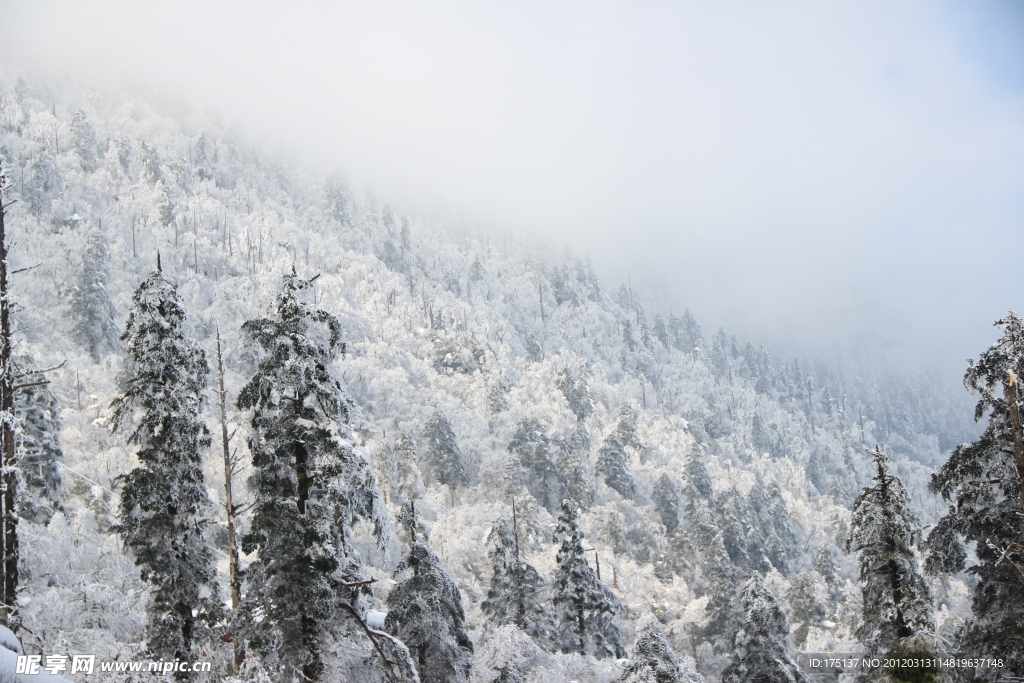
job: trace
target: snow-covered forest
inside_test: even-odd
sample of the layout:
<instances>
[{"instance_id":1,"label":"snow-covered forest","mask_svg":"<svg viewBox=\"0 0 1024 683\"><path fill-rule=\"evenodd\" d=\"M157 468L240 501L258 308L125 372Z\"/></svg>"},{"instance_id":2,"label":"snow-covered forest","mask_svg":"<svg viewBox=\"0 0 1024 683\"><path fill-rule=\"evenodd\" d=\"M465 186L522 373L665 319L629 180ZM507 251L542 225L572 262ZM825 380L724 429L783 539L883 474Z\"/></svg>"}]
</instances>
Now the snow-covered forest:
<instances>
[{"instance_id":1,"label":"snow-covered forest","mask_svg":"<svg viewBox=\"0 0 1024 683\"><path fill-rule=\"evenodd\" d=\"M4 614L27 654L95 654L101 660L203 660L213 666L189 681L672 682L840 680L800 669L798 653L945 654L1004 657L1008 673L1024 676L1024 591L1002 553L1024 539L1006 374L1024 375L1024 333L1013 315L992 331L993 351L979 348L967 379L980 394L950 393L936 377L783 356L722 330L703 329L681 300L669 310L653 310L648 292L604 281L586 259L444 214L411 215L371 191L355 193L340 176L323 176L232 131L208 114L65 81L0 73L0 131L13 345L7 372L15 377L13 424L19 482L17 605ZM109 673L104 680L145 680L140 673ZM927 671L917 681L964 673ZM996 670L978 669L979 680L996 680Z\"/></svg>"}]
</instances>

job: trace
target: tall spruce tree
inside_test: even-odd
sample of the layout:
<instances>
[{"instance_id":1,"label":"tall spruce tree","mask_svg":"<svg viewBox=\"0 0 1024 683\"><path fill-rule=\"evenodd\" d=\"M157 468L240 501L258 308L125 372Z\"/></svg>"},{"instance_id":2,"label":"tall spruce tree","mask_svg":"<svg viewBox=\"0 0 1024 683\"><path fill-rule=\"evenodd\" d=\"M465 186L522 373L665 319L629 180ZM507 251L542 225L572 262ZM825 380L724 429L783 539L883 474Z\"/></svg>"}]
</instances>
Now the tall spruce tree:
<instances>
[{"instance_id":1,"label":"tall spruce tree","mask_svg":"<svg viewBox=\"0 0 1024 683\"><path fill-rule=\"evenodd\" d=\"M123 476L117 529L126 546L133 551L143 579L152 587L147 624L147 644L152 655L166 659L196 660L198 644L206 637L206 628L220 618L222 612L213 553L206 538L211 512L202 466L202 454L212 441L201 415L208 367L204 351L183 329L186 314L177 294L176 285L157 270L138 287L122 340L128 353L119 380L121 392L113 401L113 429L126 433L129 444L135 445L140 466Z\"/></svg>"},{"instance_id":2,"label":"tall spruce tree","mask_svg":"<svg viewBox=\"0 0 1024 683\"><path fill-rule=\"evenodd\" d=\"M685 483L684 490L689 500L688 507L692 507L697 499L701 499L714 508L714 500L712 482L704 461L704 456L699 447L695 445L687 455L684 464L684 471Z\"/></svg>"},{"instance_id":3,"label":"tall spruce tree","mask_svg":"<svg viewBox=\"0 0 1024 683\"><path fill-rule=\"evenodd\" d=\"M254 511L249 532L243 539L243 552L257 554L248 571L248 591L244 608L250 619L252 646L286 677L318 681L324 670L322 643L325 631L342 626L341 603L352 606L360 590L349 585L360 581L360 557L349 541L351 527L359 518L373 522L378 541L383 542L386 532L379 510L379 495L371 468L353 441L350 424L357 410L330 366L342 345L340 324L333 315L310 306L312 281L299 278L294 272L284 277L273 317L247 321L242 328L261 354L256 373L239 394L237 407L252 411L249 445L254 471L248 483L254 498Z\"/></svg>"},{"instance_id":4,"label":"tall spruce tree","mask_svg":"<svg viewBox=\"0 0 1024 683\"><path fill-rule=\"evenodd\" d=\"M64 512L59 493L62 482L58 465L63 456L59 440L61 425L59 404L50 389L45 375L40 371L31 357L23 356L16 360L16 371L21 387L14 395L15 413L21 424L20 436L17 441L17 462L24 485L21 492L18 508L19 517L38 524L47 524L55 512Z\"/></svg>"},{"instance_id":5,"label":"tall spruce tree","mask_svg":"<svg viewBox=\"0 0 1024 683\"><path fill-rule=\"evenodd\" d=\"M555 511L562 498L563 487L560 472L551 458L550 441L540 421L535 418L523 418L507 447L508 452L517 455L524 474L526 488L538 502L550 511Z\"/></svg>"},{"instance_id":6,"label":"tall spruce tree","mask_svg":"<svg viewBox=\"0 0 1024 683\"><path fill-rule=\"evenodd\" d=\"M666 529L667 534L671 536L675 531L679 523L679 508L680 502L677 488L667 473L663 473L656 483L652 492L652 501L659 518Z\"/></svg>"},{"instance_id":7,"label":"tall spruce tree","mask_svg":"<svg viewBox=\"0 0 1024 683\"><path fill-rule=\"evenodd\" d=\"M556 384L566 400L570 409L579 421L583 421L593 413L593 401L590 396L587 378L587 372L585 367L580 367L575 371L565 368L559 371Z\"/></svg>"},{"instance_id":8,"label":"tall spruce tree","mask_svg":"<svg viewBox=\"0 0 1024 683\"><path fill-rule=\"evenodd\" d=\"M627 454L623 445L615 432L604 439L598 453L596 472L603 477L604 483L621 494L625 499L632 499L636 492L636 486L627 464Z\"/></svg>"},{"instance_id":9,"label":"tall spruce tree","mask_svg":"<svg viewBox=\"0 0 1024 683\"><path fill-rule=\"evenodd\" d=\"M465 683L469 678L473 646L465 630L465 616L458 587L428 543L423 529L413 513L406 515L406 525L412 536L410 551L396 571L396 576L405 573L405 578L392 588L387 598L388 613L385 622L385 629L400 639L407 647L415 662L421 683Z\"/></svg>"},{"instance_id":10,"label":"tall spruce tree","mask_svg":"<svg viewBox=\"0 0 1024 683\"><path fill-rule=\"evenodd\" d=\"M692 671L686 672L681 668L677 657L657 623L653 621L642 629L636 642L633 652L620 680L620 683L702 683L704 678Z\"/></svg>"},{"instance_id":11,"label":"tall spruce tree","mask_svg":"<svg viewBox=\"0 0 1024 683\"><path fill-rule=\"evenodd\" d=\"M969 391L981 394L974 416L979 420L988 414L988 424L978 441L957 447L930 482L929 489L953 504L928 535L926 569L931 573L957 573L965 569L976 578L973 589L972 614L960 633L959 650L971 656L1000 656L1008 663L1002 673L1024 677L1024 596L1019 573L1021 554L1013 555L1014 544L1024 545L1024 480L1018 455L1023 447L1019 442L1019 378L1024 377L1024 323L1013 310L995 325L1003 331L1002 337L975 362L970 362L963 382ZM965 543L974 543L977 562L968 568Z\"/></svg>"},{"instance_id":12,"label":"tall spruce tree","mask_svg":"<svg viewBox=\"0 0 1024 683\"><path fill-rule=\"evenodd\" d=\"M582 541L584 537L578 523L578 507L572 500L565 500L561 507L553 542L560 544L556 556L557 566L553 580L553 601L557 614L560 645L563 652L575 652L592 655L600 658L625 656L614 617L621 607L618 599L597 577L595 572L587 562Z\"/></svg>"},{"instance_id":13,"label":"tall spruce tree","mask_svg":"<svg viewBox=\"0 0 1024 683\"><path fill-rule=\"evenodd\" d=\"M545 579L535 568L518 555L518 543L513 530L505 519L500 519L491 529L488 539L488 554L492 563L493 573L486 599L481 604L484 613L497 625L513 624L536 640L544 648L550 647L553 626L547 606L549 588Z\"/></svg>"},{"instance_id":14,"label":"tall spruce tree","mask_svg":"<svg viewBox=\"0 0 1024 683\"><path fill-rule=\"evenodd\" d=\"M591 477L587 475L585 463L589 460L591 444L590 436L583 422L578 421L571 432L565 437L558 440L557 446L559 451L557 464L566 497L572 498L584 509L588 508L594 503L596 496L595 488Z\"/></svg>"},{"instance_id":15,"label":"tall spruce tree","mask_svg":"<svg viewBox=\"0 0 1024 683\"><path fill-rule=\"evenodd\" d=\"M918 520L908 508L909 497L899 478L889 473L886 456L876 447L873 457L877 470L872 485L864 489L854 504L850 532L846 545L847 551L857 552L863 598L863 621L857 632L858 637L870 653L881 656L896 650L916 635L935 631L930 594L926 583L918 571L918 564L912 546L919 532Z\"/></svg>"},{"instance_id":16,"label":"tall spruce tree","mask_svg":"<svg viewBox=\"0 0 1024 683\"><path fill-rule=\"evenodd\" d=\"M713 645L716 651L720 653L728 651L732 645L733 638L743 619L741 605L737 597L737 589L742 577L740 570L732 563L723 543L722 535L719 531L710 541L709 547L700 550L706 568L705 589L709 599L705 607L707 621L703 629L703 634Z\"/></svg>"},{"instance_id":17,"label":"tall spruce tree","mask_svg":"<svg viewBox=\"0 0 1024 683\"><path fill-rule=\"evenodd\" d=\"M468 484L470 480L465 468L462 454L449 420L438 410L428 421L424 427L421 438L425 445L425 459L428 477L439 484L449 487L453 491Z\"/></svg>"},{"instance_id":18,"label":"tall spruce tree","mask_svg":"<svg viewBox=\"0 0 1024 683\"><path fill-rule=\"evenodd\" d=\"M80 108L73 118L71 127L72 131L72 147L79 157L83 170L90 172L95 170L100 152L100 147L96 137L95 132L84 111Z\"/></svg>"},{"instance_id":19,"label":"tall spruce tree","mask_svg":"<svg viewBox=\"0 0 1024 683\"><path fill-rule=\"evenodd\" d=\"M82 264L82 269L77 283L70 293L69 314L74 322L72 333L75 340L88 351L94 362L99 362L102 355L118 349L114 306L107 290L109 279L109 269L106 243L102 234L95 230L89 237Z\"/></svg>"},{"instance_id":20,"label":"tall spruce tree","mask_svg":"<svg viewBox=\"0 0 1024 683\"><path fill-rule=\"evenodd\" d=\"M787 648L786 642L789 635L789 623L783 610L775 597L766 587L759 573L754 573L748 581L741 595L744 621L734 638L734 660L722 674L722 683L807 683L809 679L794 661Z\"/></svg>"}]
</instances>

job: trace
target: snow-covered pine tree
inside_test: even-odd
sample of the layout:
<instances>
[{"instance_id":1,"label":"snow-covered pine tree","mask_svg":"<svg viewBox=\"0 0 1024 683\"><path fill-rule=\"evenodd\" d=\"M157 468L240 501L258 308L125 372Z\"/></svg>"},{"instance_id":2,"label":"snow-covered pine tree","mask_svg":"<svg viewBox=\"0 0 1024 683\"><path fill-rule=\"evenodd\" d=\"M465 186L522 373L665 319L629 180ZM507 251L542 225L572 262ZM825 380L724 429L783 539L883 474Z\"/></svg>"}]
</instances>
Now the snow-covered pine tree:
<instances>
[{"instance_id":1,"label":"snow-covered pine tree","mask_svg":"<svg viewBox=\"0 0 1024 683\"><path fill-rule=\"evenodd\" d=\"M638 416L637 410L632 404L627 402L621 406L617 417L618 419L615 431L615 436L622 445L638 449L642 449L642 443L637 430Z\"/></svg>"},{"instance_id":2,"label":"snow-covered pine tree","mask_svg":"<svg viewBox=\"0 0 1024 683\"><path fill-rule=\"evenodd\" d=\"M84 111L80 108L72 119L72 147L79 157L83 170L91 173L97 167L97 159L100 155L100 148L93 128Z\"/></svg>"},{"instance_id":3,"label":"snow-covered pine tree","mask_svg":"<svg viewBox=\"0 0 1024 683\"><path fill-rule=\"evenodd\" d=\"M563 652L575 652L592 655L599 658L624 656L618 629L614 620L621 604L611 590L598 580L596 574L587 562L582 541L584 536L579 526L577 504L567 499L561 506L553 541L560 545L556 555L557 566L553 580L553 603L558 611L557 620L560 646Z\"/></svg>"},{"instance_id":4,"label":"snow-covered pine tree","mask_svg":"<svg viewBox=\"0 0 1024 683\"><path fill-rule=\"evenodd\" d=\"M414 442L408 435L403 432L399 436L395 443L392 454L395 464L397 479L395 483L399 500L405 502L415 500L421 497L423 493L423 486L419 471L416 465L416 451Z\"/></svg>"},{"instance_id":5,"label":"snow-covered pine tree","mask_svg":"<svg viewBox=\"0 0 1024 683\"><path fill-rule=\"evenodd\" d=\"M596 467L597 474L603 477L604 484L619 492L625 499L632 499L636 493L636 485L627 465L627 455L623 443L618 439L617 432L609 435L605 438L598 452Z\"/></svg>"},{"instance_id":6,"label":"snow-covered pine tree","mask_svg":"<svg viewBox=\"0 0 1024 683\"><path fill-rule=\"evenodd\" d=\"M810 628L820 626L828 613L827 603L829 599L829 589L817 571L801 571L793 579L786 596L791 609L792 619L799 624L794 633L798 647L803 645L809 633Z\"/></svg>"},{"instance_id":7,"label":"snow-covered pine tree","mask_svg":"<svg viewBox=\"0 0 1024 683\"><path fill-rule=\"evenodd\" d=\"M63 186L63 179L58 168L57 160L52 148L45 139L39 138L36 142L31 158L31 165L28 177L23 180L22 195L27 204L31 213L40 218L50 210L54 199L60 192Z\"/></svg>"},{"instance_id":8,"label":"snow-covered pine tree","mask_svg":"<svg viewBox=\"0 0 1024 683\"><path fill-rule=\"evenodd\" d=\"M436 411L425 425L421 437L425 445L424 459L427 467L428 478L439 484L449 487L453 491L468 484L469 477L466 471L461 450L458 445L454 432L448 419L440 411Z\"/></svg>"},{"instance_id":9,"label":"snow-covered pine tree","mask_svg":"<svg viewBox=\"0 0 1024 683\"><path fill-rule=\"evenodd\" d=\"M201 180L208 180L213 178L215 174L214 170L215 164L216 151L214 143L205 133L201 133L194 146L194 150L193 155L196 174Z\"/></svg>"},{"instance_id":10,"label":"snow-covered pine tree","mask_svg":"<svg viewBox=\"0 0 1024 683\"><path fill-rule=\"evenodd\" d=\"M807 683L808 679L789 653L786 642L789 635L789 623L783 610L775 597L766 587L759 573L754 573L748 581L741 595L744 618L742 626L735 634L733 652L734 660L722 674L722 683Z\"/></svg>"},{"instance_id":11,"label":"snow-covered pine tree","mask_svg":"<svg viewBox=\"0 0 1024 683\"><path fill-rule=\"evenodd\" d=\"M130 179L132 177L131 170L134 152L130 137L123 133L117 136L114 142L118 163L124 176Z\"/></svg>"},{"instance_id":12,"label":"snow-covered pine tree","mask_svg":"<svg viewBox=\"0 0 1024 683\"><path fill-rule=\"evenodd\" d=\"M518 546L513 530L505 519L500 519L493 525L488 538L488 554L492 563L493 573L486 599L481 604L482 611L497 625L513 624L536 640L541 647L550 647L553 626L547 606L548 596L548 585L543 576L530 564L518 556Z\"/></svg>"},{"instance_id":13,"label":"snow-covered pine tree","mask_svg":"<svg viewBox=\"0 0 1024 683\"><path fill-rule=\"evenodd\" d=\"M909 497L900 479L889 472L886 457L877 446L873 454L876 470L872 485L865 488L854 503L850 532L846 544L847 552L857 552L863 598L863 621L856 634L870 654L882 656L895 650L904 642L919 634L923 636L935 630L929 588L918 571L918 564L912 545L919 532L918 520L908 508Z\"/></svg>"},{"instance_id":14,"label":"snow-covered pine tree","mask_svg":"<svg viewBox=\"0 0 1024 683\"><path fill-rule=\"evenodd\" d=\"M666 529L667 534L671 537L679 523L679 508L680 502L677 488L668 473L662 473L655 485L652 494L652 501L659 518Z\"/></svg>"},{"instance_id":15,"label":"snow-covered pine tree","mask_svg":"<svg viewBox=\"0 0 1024 683\"><path fill-rule=\"evenodd\" d=\"M473 646L465 630L465 616L458 587L428 543L423 528L418 523L414 514L406 515L406 526L413 535L409 553L396 570L396 576L406 572L406 577L391 589L386 601L388 611L384 628L404 643L415 661L421 683L465 683L469 678Z\"/></svg>"},{"instance_id":16,"label":"snow-covered pine tree","mask_svg":"<svg viewBox=\"0 0 1024 683\"><path fill-rule=\"evenodd\" d=\"M685 492L689 500L688 507L692 507L697 498L702 499L710 506L714 507L714 502L712 482L704 461L704 456L699 447L694 445L686 457L684 464Z\"/></svg>"},{"instance_id":17,"label":"snow-covered pine tree","mask_svg":"<svg viewBox=\"0 0 1024 683\"><path fill-rule=\"evenodd\" d=\"M703 683L703 677L693 671L686 672L681 668L676 654L669 644L663 632L656 622L652 621L642 629L634 646L633 652L620 680L620 683Z\"/></svg>"},{"instance_id":18,"label":"snow-covered pine tree","mask_svg":"<svg viewBox=\"0 0 1024 683\"><path fill-rule=\"evenodd\" d=\"M243 538L243 551L257 556L248 569L248 590L243 608L249 617L253 648L263 652L270 667L302 680L318 680L324 671L321 646L324 633L342 619L338 601L352 605L359 591L345 585L360 582L360 558L348 540L351 526L359 519L372 520L378 540L383 542L386 532L380 513L379 495L371 468L355 444L349 428L357 409L330 367L342 344L340 323L333 315L310 306L312 281L298 278L294 272L284 277L273 317L247 321L242 329L257 348L260 358L256 373L238 395L238 408L252 411L249 445L254 471L248 483L255 502L249 533Z\"/></svg>"},{"instance_id":19,"label":"snow-covered pine tree","mask_svg":"<svg viewBox=\"0 0 1024 683\"><path fill-rule=\"evenodd\" d=\"M59 405L48 385L47 379L30 356L20 356L15 363L18 382L21 386L14 394L14 408L21 427L17 442L17 461L24 486L20 492L18 512L20 518L39 524L47 524L55 512L64 512L59 497L61 479L58 462L63 456L59 440L61 425Z\"/></svg>"},{"instance_id":20,"label":"snow-covered pine tree","mask_svg":"<svg viewBox=\"0 0 1024 683\"><path fill-rule=\"evenodd\" d=\"M707 621L702 630L704 637L708 639L719 653L727 652L732 645L734 635L742 622L743 615L740 603L737 599L737 589L742 577L740 570L732 563L725 549L721 533L717 533L710 543L710 547L699 549L705 568L705 589L709 599L705 607Z\"/></svg>"},{"instance_id":21,"label":"snow-covered pine tree","mask_svg":"<svg viewBox=\"0 0 1024 683\"><path fill-rule=\"evenodd\" d=\"M140 466L123 476L117 529L126 546L133 551L143 579L152 586L147 625L147 643L152 656L170 659L195 660L207 627L220 619L222 611L213 552L206 538L211 512L202 466L202 453L212 442L201 414L208 368L204 350L183 331L186 313L177 294L176 285L157 270L136 289L123 340L127 355L119 380L121 392L113 401L113 429L126 433L128 442L136 446Z\"/></svg>"},{"instance_id":22,"label":"snow-covered pine tree","mask_svg":"<svg viewBox=\"0 0 1024 683\"><path fill-rule=\"evenodd\" d=\"M76 285L71 291L69 305L69 315L74 320L73 336L80 345L88 351L94 362L99 362L102 356L118 348L114 307L106 286L110 278L106 242L100 231L94 231L89 237L82 264L82 269Z\"/></svg>"},{"instance_id":23,"label":"snow-covered pine tree","mask_svg":"<svg viewBox=\"0 0 1024 683\"><path fill-rule=\"evenodd\" d=\"M966 569L977 578L973 591L972 616L961 631L959 649L971 656L1001 656L1008 662L1004 673L1024 677L1024 593L1018 576L1010 562L1021 563L1020 556L1006 552L1013 544L1024 544L1024 517L1021 499L1024 489L1014 455L1016 448L1010 398L1020 402L1019 378L1024 377L1024 322L1015 312L1011 311L995 324L1003 331L1002 337L975 362L969 363L964 382L969 391L981 394L974 416L979 420L989 412L988 424L978 441L957 447L930 482L929 489L953 504L928 535L926 569L931 573L958 573L967 567L965 542L974 544L978 563Z\"/></svg>"},{"instance_id":24,"label":"snow-covered pine tree","mask_svg":"<svg viewBox=\"0 0 1024 683\"><path fill-rule=\"evenodd\" d=\"M562 498L563 488L559 470L551 460L550 441L540 421L535 418L523 418L507 447L508 451L516 455L522 468L527 489L539 503L550 511L555 511Z\"/></svg>"},{"instance_id":25,"label":"snow-covered pine tree","mask_svg":"<svg viewBox=\"0 0 1024 683\"><path fill-rule=\"evenodd\" d=\"M140 137L139 142L140 155L143 166L143 178L150 184L155 186L159 182L163 180L162 161L158 152L155 148L148 145Z\"/></svg>"},{"instance_id":26,"label":"snow-covered pine tree","mask_svg":"<svg viewBox=\"0 0 1024 683\"><path fill-rule=\"evenodd\" d=\"M592 478L587 474L585 462L589 460L591 444L590 436L583 422L578 421L571 432L565 437L558 440L557 446L559 451L557 464L566 496L573 499L584 509L589 508L595 501L596 493Z\"/></svg>"},{"instance_id":27,"label":"snow-covered pine tree","mask_svg":"<svg viewBox=\"0 0 1024 683\"><path fill-rule=\"evenodd\" d=\"M590 396L585 367L581 367L574 371L564 368L559 371L556 384L568 403L570 409L579 421L583 421L593 413L593 401Z\"/></svg>"}]
</instances>

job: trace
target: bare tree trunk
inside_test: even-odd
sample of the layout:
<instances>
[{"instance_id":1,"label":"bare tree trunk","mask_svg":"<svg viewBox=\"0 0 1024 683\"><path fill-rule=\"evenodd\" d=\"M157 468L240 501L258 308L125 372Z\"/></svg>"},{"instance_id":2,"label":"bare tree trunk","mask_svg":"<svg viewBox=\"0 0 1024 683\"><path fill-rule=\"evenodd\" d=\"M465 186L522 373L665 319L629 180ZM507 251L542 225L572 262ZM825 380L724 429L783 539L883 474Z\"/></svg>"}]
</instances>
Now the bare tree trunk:
<instances>
[{"instance_id":1,"label":"bare tree trunk","mask_svg":"<svg viewBox=\"0 0 1024 683\"><path fill-rule=\"evenodd\" d=\"M1017 397L1016 378L1011 374L1004 384L1004 397L1009 410L1011 421L1011 428L1014 447L1015 464L1018 480L1018 490L1021 501L1022 511L1024 511L1024 435L1022 435L1022 429Z\"/></svg>"},{"instance_id":2,"label":"bare tree trunk","mask_svg":"<svg viewBox=\"0 0 1024 683\"><path fill-rule=\"evenodd\" d=\"M19 582L18 565L19 556L18 519L16 507L17 493L17 482L15 440L13 420L13 398L12 345L10 321L10 294L8 284L8 254L4 219L6 207L3 203L3 191L6 187L0 185L0 412L2 423L0 430L0 441L2 445L2 479L0 485L2 492L2 532L0 536L0 566L2 573L0 589L0 621L13 630L17 630L17 590Z\"/></svg>"},{"instance_id":3,"label":"bare tree trunk","mask_svg":"<svg viewBox=\"0 0 1024 683\"><path fill-rule=\"evenodd\" d=\"M221 435L223 452L225 479L225 504L227 524L229 567L229 585L232 610L237 610L240 603L240 585L238 573L239 555L236 534L235 518L238 507L233 503L233 477L236 472L236 460L231 456L230 441L233 435L229 435L227 423L227 397L224 381L224 370L219 328L216 333L216 341L218 384L217 392L219 399ZM236 637L233 642L236 672L241 665L245 652Z\"/></svg>"}]
</instances>

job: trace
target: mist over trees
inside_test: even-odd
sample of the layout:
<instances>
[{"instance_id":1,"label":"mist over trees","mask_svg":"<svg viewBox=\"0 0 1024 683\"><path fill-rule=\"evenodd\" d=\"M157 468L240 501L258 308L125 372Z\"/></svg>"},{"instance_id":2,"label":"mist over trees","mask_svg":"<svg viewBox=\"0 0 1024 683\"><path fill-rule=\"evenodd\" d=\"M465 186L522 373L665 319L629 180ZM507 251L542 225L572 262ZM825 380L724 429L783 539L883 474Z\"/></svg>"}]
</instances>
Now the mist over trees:
<instances>
[{"instance_id":1,"label":"mist over trees","mask_svg":"<svg viewBox=\"0 0 1024 683\"><path fill-rule=\"evenodd\" d=\"M1021 513L1017 379L1024 371L1021 322L1013 312L1000 322L1003 337L966 370L986 431L971 431L970 410L926 376L885 374L776 356L723 330L707 335L691 314L650 310L631 285L606 289L588 262L442 215L422 218L334 177L320 177L240 139L195 111L172 115L122 95L100 97L63 84L0 81L0 156L19 173L7 221L20 246L11 267L28 269L15 281L19 382L16 406L23 577L17 605L24 647L47 654L60 647L126 661L146 656L208 661L208 680L525 681L807 681L798 652L924 652L1004 656L1006 667L975 672L984 681L1006 672L1021 675ZM241 539L237 608L230 600L225 462L238 465L234 524ZM218 358L217 393L237 400L211 406L206 356ZM222 436L211 450L210 425Z\"/></svg>"}]
</instances>

